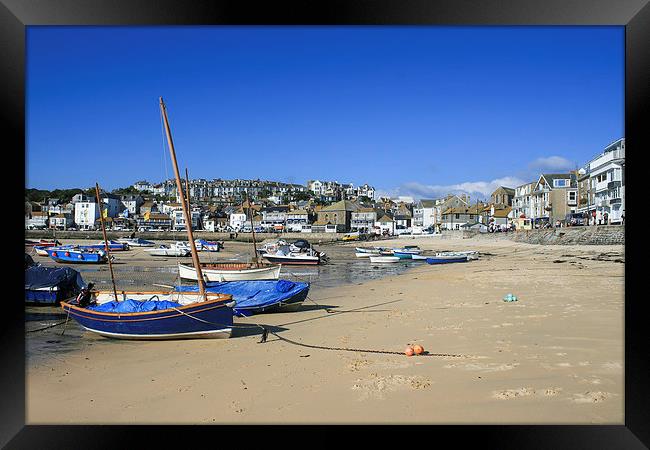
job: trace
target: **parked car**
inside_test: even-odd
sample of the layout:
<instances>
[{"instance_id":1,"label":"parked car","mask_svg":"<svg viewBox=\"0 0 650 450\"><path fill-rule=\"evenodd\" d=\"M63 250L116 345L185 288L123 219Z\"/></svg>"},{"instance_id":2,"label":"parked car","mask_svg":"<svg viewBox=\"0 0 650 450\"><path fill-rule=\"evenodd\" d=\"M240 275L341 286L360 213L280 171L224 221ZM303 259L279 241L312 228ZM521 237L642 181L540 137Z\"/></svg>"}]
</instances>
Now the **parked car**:
<instances>
[{"instance_id":1,"label":"parked car","mask_svg":"<svg viewBox=\"0 0 650 450\"><path fill-rule=\"evenodd\" d=\"M582 226L586 225L587 220L582 213L571 213L566 215L565 224L568 226Z\"/></svg>"}]
</instances>

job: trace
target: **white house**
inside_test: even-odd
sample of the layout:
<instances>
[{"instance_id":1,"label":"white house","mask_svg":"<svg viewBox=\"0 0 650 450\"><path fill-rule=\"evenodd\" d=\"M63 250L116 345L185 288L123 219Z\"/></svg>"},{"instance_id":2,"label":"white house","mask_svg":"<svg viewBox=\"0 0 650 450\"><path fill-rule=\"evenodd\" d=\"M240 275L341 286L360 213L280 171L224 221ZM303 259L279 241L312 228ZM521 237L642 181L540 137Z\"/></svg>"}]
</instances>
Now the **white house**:
<instances>
[{"instance_id":1,"label":"white house","mask_svg":"<svg viewBox=\"0 0 650 450\"><path fill-rule=\"evenodd\" d=\"M624 182L625 166L625 138L621 138L606 147L603 152L589 163L590 182L593 187L594 200L596 208L597 216L604 218L604 214L607 213L609 223L621 223L623 214L625 209L625 186Z\"/></svg>"},{"instance_id":2,"label":"white house","mask_svg":"<svg viewBox=\"0 0 650 450\"><path fill-rule=\"evenodd\" d=\"M50 216L49 221L49 227L62 230L65 230L73 225L74 221L73 222L73 217L71 213L59 213Z\"/></svg>"},{"instance_id":3,"label":"white house","mask_svg":"<svg viewBox=\"0 0 650 450\"><path fill-rule=\"evenodd\" d=\"M532 207L532 192L537 182L531 182L516 187L512 203L513 218L518 219L521 215L525 215L525 218L530 218L533 216Z\"/></svg>"},{"instance_id":4,"label":"white house","mask_svg":"<svg viewBox=\"0 0 650 450\"><path fill-rule=\"evenodd\" d=\"M99 217L99 210L95 201L91 201L88 199L84 201L78 201L74 203L74 222L79 230L91 230L95 229L95 222Z\"/></svg>"},{"instance_id":5,"label":"white house","mask_svg":"<svg viewBox=\"0 0 650 450\"><path fill-rule=\"evenodd\" d=\"M39 211L32 211L28 217L26 217L25 226L26 229L45 229L48 225L49 221L47 212Z\"/></svg>"},{"instance_id":6,"label":"white house","mask_svg":"<svg viewBox=\"0 0 650 450\"><path fill-rule=\"evenodd\" d=\"M288 231L302 232L303 229L307 227L308 223L308 212L300 209L289 211L286 214L286 226Z\"/></svg>"},{"instance_id":7,"label":"white house","mask_svg":"<svg viewBox=\"0 0 650 450\"><path fill-rule=\"evenodd\" d=\"M229 221L230 227L235 230L241 230L244 226L248 216L244 213L243 209L239 208L239 209L231 213L230 212Z\"/></svg>"},{"instance_id":8,"label":"white house","mask_svg":"<svg viewBox=\"0 0 650 450\"><path fill-rule=\"evenodd\" d=\"M144 203L144 199L139 195L123 195L121 199L122 206L128 210L130 217L140 213L140 206Z\"/></svg>"}]
</instances>

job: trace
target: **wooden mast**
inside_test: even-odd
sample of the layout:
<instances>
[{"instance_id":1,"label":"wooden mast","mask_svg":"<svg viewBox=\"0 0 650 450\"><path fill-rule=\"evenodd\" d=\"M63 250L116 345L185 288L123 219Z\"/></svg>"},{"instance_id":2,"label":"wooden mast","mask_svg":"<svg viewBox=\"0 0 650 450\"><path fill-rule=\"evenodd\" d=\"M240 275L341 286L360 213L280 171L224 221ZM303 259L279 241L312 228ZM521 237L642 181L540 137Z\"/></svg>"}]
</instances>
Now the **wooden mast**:
<instances>
[{"instance_id":1,"label":"wooden mast","mask_svg":"<svg viewBox=\"0 0 650 450\"><path fill-rule=\"evenodd\" d=\"M98 209L99 207L101 225L104 239L105 249L106 249L109 266L115 299L115 301L118 301L115 282L114 277L110 252L106 232L104 222L101 199L100 198L99 186L96 182L96 194Z\"/></svg>"},{"instance_id":2,"label":"wooden mast","mask_svg":"<svg viewBox=\"0 0 650 450\"><path fill-rule=\"evenodd\" d=\"M251 220L251 224L252 238L254 250L254 260L256 264L257 267L259 267L259 263L256 244L254 228L254 224L252 206L249 195L247 195L247 200L249 204L249 213Z\"/></svg>"},{"instance_id":3,"label":"wooden mast","mask_svg":"<svg viewBox=\"0 0 650 450\"><path fill-rule=\"evenodd\" d=\"M185 172L185 181L187 201L188 211L190 210L191 206L190 194L189 185L188 170L186 167Z\"/></svg>"},{"instance_id":4,"label":"wooden mast","mask_svg":"<svg viewBox=\"0 0 650 450\"><path fill-rule=\"evenodd\" d=\"M191 249L192 257L197 276L198 285L200 294L205 301L205 282L192 232L192 223L183 191L174 148L172 137L168 121L165 105L161 96L160 98L160 106L164 121L165 129L171 157L175 175L177 189L179 194L184 216L186 228Z\"/></svg>"}]
</instances>

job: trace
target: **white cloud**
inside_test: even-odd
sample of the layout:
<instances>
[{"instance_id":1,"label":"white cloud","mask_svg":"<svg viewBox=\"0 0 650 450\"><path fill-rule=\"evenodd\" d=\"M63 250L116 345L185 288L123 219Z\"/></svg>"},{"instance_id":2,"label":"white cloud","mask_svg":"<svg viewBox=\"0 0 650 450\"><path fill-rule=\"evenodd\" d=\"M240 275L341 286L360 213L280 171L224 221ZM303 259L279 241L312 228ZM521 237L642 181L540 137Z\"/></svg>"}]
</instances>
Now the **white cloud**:
<instances>
[{"instance_id":1,"label":"white cloud","mask_svg":"<svg viewBox=\"0 0 650 450\"><path fill-rule=\"evenodd\" d=\"M516 177L508 176L488 181L469 181L456 184L444 185L427 185L416 182L409 182L400 186L392 192L398 195L409 195L418 198L433 198L445 196L450 193L457 194L467 194L474 198L486 198L500 186L515 187L525 183L525 181Z\"/></svg>"}]
</instances>

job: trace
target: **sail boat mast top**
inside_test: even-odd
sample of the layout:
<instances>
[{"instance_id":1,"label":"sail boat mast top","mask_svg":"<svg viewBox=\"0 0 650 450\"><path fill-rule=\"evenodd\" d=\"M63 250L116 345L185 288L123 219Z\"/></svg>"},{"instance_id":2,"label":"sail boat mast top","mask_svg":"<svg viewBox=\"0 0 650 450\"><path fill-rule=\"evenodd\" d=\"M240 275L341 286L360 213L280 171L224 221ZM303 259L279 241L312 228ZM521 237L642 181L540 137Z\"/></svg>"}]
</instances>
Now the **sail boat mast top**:
<instances>
[{"instance_id":1,"label":"sail boat mast top","mask_svg":"<svg viewBox=\"0 0 650 450\"><path fill-rule=\"evenodd\" d=\"M192 232L192 226L191 218L189 213L182 186L171 133L168 121L165 104L162 97L160 97L160 106L163 117L166 134L176 181L177 190L179 194L181 204L183 209L183 213L191 251L194 266L197 273L197 280L200 294L205 300L205 282Z\"/></svg>"}]
</instances>

